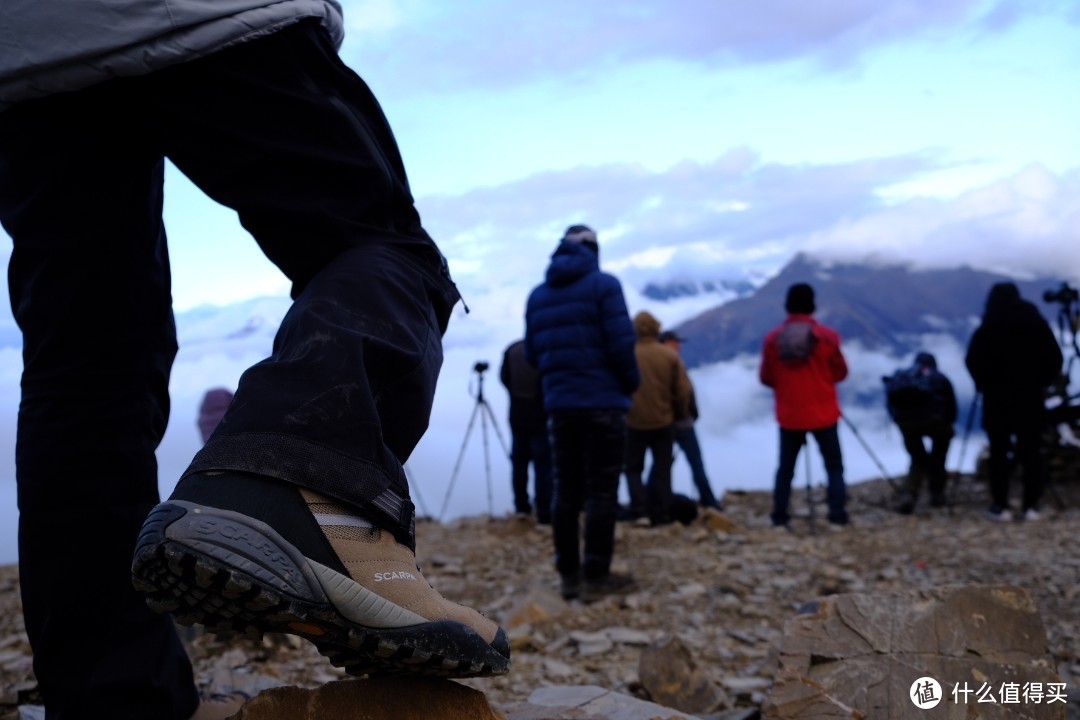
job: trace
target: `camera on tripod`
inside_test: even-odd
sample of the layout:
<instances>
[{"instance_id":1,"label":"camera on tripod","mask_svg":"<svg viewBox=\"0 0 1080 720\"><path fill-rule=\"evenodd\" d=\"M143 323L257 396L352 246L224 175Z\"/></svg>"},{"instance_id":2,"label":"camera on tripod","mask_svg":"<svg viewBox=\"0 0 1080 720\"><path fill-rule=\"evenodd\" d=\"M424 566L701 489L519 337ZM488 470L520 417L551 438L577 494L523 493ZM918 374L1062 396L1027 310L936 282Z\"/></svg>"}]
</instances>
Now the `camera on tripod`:
<instances>
[{"instance_id":1,"label":"camera on tripod","mask_svg":"<svg viewBox=\"0 0 1080 720\"><path fill-rule=\"evenodd\" d=\"M477 361L473 367L473 371L479 374L483 373L489 369L490 365L487 361Z\"/></svg>"},{"instance_id":2,"label":"camera on tripod","mask_svg":"<svg viewBox=\"0 0 1080 720\"><path fill-rule=\"evenodd\" d=\"M1067 282L1062 282L1061 286L1055 290L1044 290L1043 299L1045 303L1058 303L1065 306L1068 306L1080 300L1080 291L1076 288L1071 287Z\"/></svg>"}]
</instances>

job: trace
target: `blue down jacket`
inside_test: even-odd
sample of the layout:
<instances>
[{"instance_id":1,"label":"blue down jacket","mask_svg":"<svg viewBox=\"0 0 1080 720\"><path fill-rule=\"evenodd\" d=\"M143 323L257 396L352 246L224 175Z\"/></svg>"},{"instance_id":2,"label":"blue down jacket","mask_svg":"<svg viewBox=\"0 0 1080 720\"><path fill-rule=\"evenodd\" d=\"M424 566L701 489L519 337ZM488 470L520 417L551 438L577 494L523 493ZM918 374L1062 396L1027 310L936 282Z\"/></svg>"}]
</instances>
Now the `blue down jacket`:
<instances>
[{"instance_id":1,"label":"blue down jacket","mask_svg":"<svg viewBox=\"0 0 1080 720\"><path fill-rule=\"evenodd\" d=\"M597 253L581 243L562 242L553 254L544 283L533 290L526 306L526 358L541 372L545 407L549 412L602 409L628 410L640 380L634 349L636 335L626 307L621 285L615 277L600 271Z\"/></svg>"},{"instance_id":2,"label":"blue down jacket","mask_svg":"<svg viewBox=\"0 0 1080 720\"><path fill-rule=\"evenodd\" d=\"M318 19L338 46L344 35L341 5L335 0L0 0L0 111L21 100L81 89L118 76L140 75L210 54L230 46L259 38L307 18Z\"/></svg>"}]
</instances>

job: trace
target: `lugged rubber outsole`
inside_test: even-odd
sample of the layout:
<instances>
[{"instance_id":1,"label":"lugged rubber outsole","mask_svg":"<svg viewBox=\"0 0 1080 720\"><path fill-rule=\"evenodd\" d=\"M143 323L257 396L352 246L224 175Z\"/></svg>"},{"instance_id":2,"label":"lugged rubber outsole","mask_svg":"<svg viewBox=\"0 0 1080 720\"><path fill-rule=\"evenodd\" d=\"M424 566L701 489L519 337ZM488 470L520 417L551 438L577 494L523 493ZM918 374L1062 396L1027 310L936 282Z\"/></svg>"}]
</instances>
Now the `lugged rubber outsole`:
<instances>
[{"instance_id":1,"label":"lugged rubber outsole","mask_svg":"<svg viewBox=\"0 0 1080 720\"><path fill-rule=\"evenodd\" d=\"M133 585L146 595L148 605L157 612L170 612L181 625L200 624L219 635L239 634L257 639L267 632L294 634L309 640L334 665L355 676L431 676L449 678L481 677L504 674L509 670L509 643L501 628L490 646L474 629L456 621L434 621L397 627L373 627L350 621L337 610L322 588L311 562L268 526L253 518L179 501L161 503L150 513L137 541L132 571ZM395 614L375 608L380 626L393 621Z\"/></svg>"}]
</instances>

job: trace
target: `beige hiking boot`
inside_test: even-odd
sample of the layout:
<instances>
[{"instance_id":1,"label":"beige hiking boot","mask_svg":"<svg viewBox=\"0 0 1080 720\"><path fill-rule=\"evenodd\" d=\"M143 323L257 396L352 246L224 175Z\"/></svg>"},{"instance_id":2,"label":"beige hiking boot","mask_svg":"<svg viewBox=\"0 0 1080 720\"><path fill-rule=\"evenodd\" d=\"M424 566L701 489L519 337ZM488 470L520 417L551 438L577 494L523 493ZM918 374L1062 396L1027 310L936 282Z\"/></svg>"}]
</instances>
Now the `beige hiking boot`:
<instances>
[{"instance_id":1,"label":"beige hiking boot","mask_svg":"<svg viewBox=\"0 0 1080 720\"><path fill-rule=\"evenodd\" d=\"M458 678L497 675L509 671L509 645L505 631L476 611L445 599L427 583L416 564L413 551L345 505L316 493L262 479L267 484L261 497L230 502L247 510L226 509L193 501L207 485L191 484L151 511L136 546L133 581L154 610L173 613L181 624L201 623L213 632L255 635L270 632L296 634L309 640L335 665L354 675L427 675ZM253 483L252 476L224 475L219 482Z\"/></svg>"}]
</instances>

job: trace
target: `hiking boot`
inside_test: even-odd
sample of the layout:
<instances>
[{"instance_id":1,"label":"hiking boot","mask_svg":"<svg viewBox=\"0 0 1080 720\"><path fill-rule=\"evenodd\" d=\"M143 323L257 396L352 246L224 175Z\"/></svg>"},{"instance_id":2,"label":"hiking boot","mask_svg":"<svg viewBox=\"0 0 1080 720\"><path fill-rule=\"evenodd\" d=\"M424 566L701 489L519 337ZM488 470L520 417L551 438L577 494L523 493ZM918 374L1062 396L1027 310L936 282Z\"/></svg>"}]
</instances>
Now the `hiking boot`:
<instances>
[{"instance_id":1,"label":"hiking boot","mask_svg":"<svg viewBox=\"0 0 1080 720\"><path fill-rule=\"evenodd\" d=\"M200 623L217 634L238 633L257 638L265 632L295 634L308 640L335 665L356 676L421 675L455 678L499 675L509 671L509 643L504 631L477 611L448 601L429 585L416 565L414 551L350 507L316 493L262 476L230 472L196 474L183 479L170 499L154 508L145 522L135 549L132 581L154 611L172 613L180 624Z\"/></svg>"},{"instance_id":2,"label":"hiking boot","mask_svg":"<svg viewBox=\"0 0 1080 720\"><path fill-rule=\"evenodd\" d=\"M636 584L632 576L613 573L609 573L601 578L584 578L581 589L581 598L584 603L591 603L597 601L608 595L624 593L634 588Z\"/></svg>"},{"instance_id":3,"label":"hiking boot","mask_svg":"<svg viewBox=\"0 0 1080 720\"><path fill-rule=\"evenodd\" d=\"M1042 519L1042 515L1036 508L1032 507L1027 509L1024 513L1023 518L1026 522L1036 522Z\"/></svg>"},{"instance_id":4,"label":"hiking boot","mask_svg":"<svg viewBox=\"0 0 1080 720\"><path fill-rule=\"evenodd\" d=\"M1012 514L1010 510L1006 508L1000 508L996 506L993 506L987 510L987 518L992 521L1005 523L1012 521Z\"/></svg>"}]
</instances>

